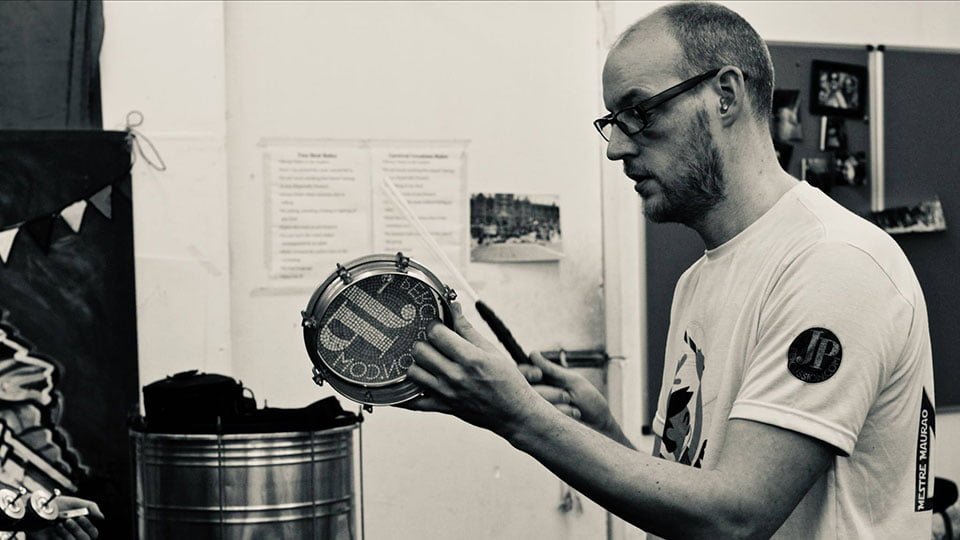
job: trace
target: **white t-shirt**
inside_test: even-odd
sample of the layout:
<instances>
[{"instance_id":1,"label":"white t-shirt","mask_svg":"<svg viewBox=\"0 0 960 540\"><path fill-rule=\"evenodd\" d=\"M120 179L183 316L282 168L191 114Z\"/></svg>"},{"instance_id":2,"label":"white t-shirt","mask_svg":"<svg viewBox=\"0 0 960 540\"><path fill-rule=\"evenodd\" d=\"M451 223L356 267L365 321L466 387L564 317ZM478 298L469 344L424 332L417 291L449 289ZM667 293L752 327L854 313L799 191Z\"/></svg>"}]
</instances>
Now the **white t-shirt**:
<instances>
[{"instance_id":1,"label":"white t-shirt","mask_svg":"<svg viewBox=\"0 0 960 540\"><path fill-rule=\"evenodd\" d=\"M706 253L681 276L674 295L661 394L654 423L656 456L708 469L714 468L729 418L747 419L795 431L831 444L839 451L827 473L814 484L778 532L776 538L930 538L929 502L934 477L931 462L934 428L933 372L925 303L914 272L898 245L883 231L840 206L818 190L802 182L785 194L769 211L730 241Z\"/></svg>"}]
</instances>

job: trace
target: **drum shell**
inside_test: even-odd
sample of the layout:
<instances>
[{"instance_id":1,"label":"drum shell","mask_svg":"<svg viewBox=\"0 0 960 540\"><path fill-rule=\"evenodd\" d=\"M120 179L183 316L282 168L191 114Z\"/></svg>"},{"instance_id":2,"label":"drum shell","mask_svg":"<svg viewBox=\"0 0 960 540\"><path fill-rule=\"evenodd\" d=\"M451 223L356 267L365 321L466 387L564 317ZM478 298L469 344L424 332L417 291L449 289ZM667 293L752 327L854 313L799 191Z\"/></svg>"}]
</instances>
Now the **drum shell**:
<instances>
[{"instance_id":1,"label":"drum shell","mask_svg":"<svg viewBox=\"0 0 960 540\"><path fill-rule=\"evenodd\" d=\"M353 425L320 431L238 434L174 434L131 432L135 456L136 506L139 537L145 540L177 538L231 540L270 538L311 538L321 540L346 540L356 538L353 460Z\"/></svg>"}]
</instances>

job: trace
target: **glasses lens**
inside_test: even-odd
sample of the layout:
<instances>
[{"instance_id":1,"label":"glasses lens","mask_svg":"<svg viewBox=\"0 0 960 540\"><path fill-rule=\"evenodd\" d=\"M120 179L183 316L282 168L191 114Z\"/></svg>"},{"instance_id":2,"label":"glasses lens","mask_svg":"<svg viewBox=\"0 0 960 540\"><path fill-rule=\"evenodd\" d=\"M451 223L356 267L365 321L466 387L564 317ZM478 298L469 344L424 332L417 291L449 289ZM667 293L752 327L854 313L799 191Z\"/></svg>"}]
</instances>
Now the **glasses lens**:
<instances>
[{"instance_id":1,"label":"glasses lens","mask_svg":"<svg viewBox=\"0 0 960 540\"><path fill-rule=\"evenodd\" d=\"M612 135L613 125L614 127L612 120L607 119L598 123L598 127L603 138L607 141L609 141Z\"/></svg>"},{"instance_id":2,"label":"glasses lens","mask_svg":"<svg viewBox=\"0 0 960 540\"><path fill-rule=\"evenodd\" d=\"M617 118L625 134L630 135L634 135L642 131L645 126L645 122L643 114L640 110L636 108L623 110Z\"/></svg>"}]
</instances>

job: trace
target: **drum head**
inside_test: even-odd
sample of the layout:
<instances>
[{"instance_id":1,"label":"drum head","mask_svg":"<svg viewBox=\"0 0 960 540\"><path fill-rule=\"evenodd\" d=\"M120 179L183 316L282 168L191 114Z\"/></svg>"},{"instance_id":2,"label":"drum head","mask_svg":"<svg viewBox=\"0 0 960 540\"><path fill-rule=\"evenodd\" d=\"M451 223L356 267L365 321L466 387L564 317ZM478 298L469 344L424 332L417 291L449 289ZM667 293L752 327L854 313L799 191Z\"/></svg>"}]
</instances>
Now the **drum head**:
<instances>
[{"instance_id":1,"label":"drum head","mask_svg":"<svg viewBox=\"0 0 960 540\"><path fill-rule=\"evenodd\" d=\"M317 290L303 314L305 343L315 367L316 381L328 381L336 390L349 399L368 405L390 405L411 399L420 394L419 389L405 378L407 370L413 363L412 346L417 340L426 340L426 329L433 320L452 326L448 302L456 295L423 266L399 254L364 257L339 267Z\"/></svg>"}]
</instances>

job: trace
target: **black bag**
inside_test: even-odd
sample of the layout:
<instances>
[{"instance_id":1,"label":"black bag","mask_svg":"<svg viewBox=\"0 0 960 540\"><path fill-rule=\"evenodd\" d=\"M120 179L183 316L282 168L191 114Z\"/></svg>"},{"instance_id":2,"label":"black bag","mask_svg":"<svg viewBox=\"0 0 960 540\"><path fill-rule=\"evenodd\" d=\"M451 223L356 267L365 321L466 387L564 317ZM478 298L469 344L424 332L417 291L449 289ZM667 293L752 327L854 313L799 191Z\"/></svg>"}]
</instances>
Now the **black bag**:
<instances>
[{"instance_id":1,"label":"black bag","mask_svg":"<svg viewBox=\"0 0 960 540\"><path fill-rule=\"evenodd\" d=\"M177 373L143 387L145 419L150 429L154 431L188 432L205 431L217 428L218 423L234 423L240 418L256 410L255 398L244 395L244 388L241 382L223 375L201 373L196 370Z\"/></svg>"},{"instance_id":2,"label":"black bag","mask_svg":"<svg viewBox=\"0 0 960 540\"><path fill-rule=\"evenodd\" d=\"M131 418L130 427L138 431L160 433L204 434L221 433L261 433L285 431L320 430L349 425L361 421L357 415L343 410L336 397L332 396L315 402L305 407L296 409L270 408L257 409L255 397L245 395L249 390L238 380L219 374L207 374L192 370L172 375L143 387L145 416Z\"/></svg>"}]
</instances>

